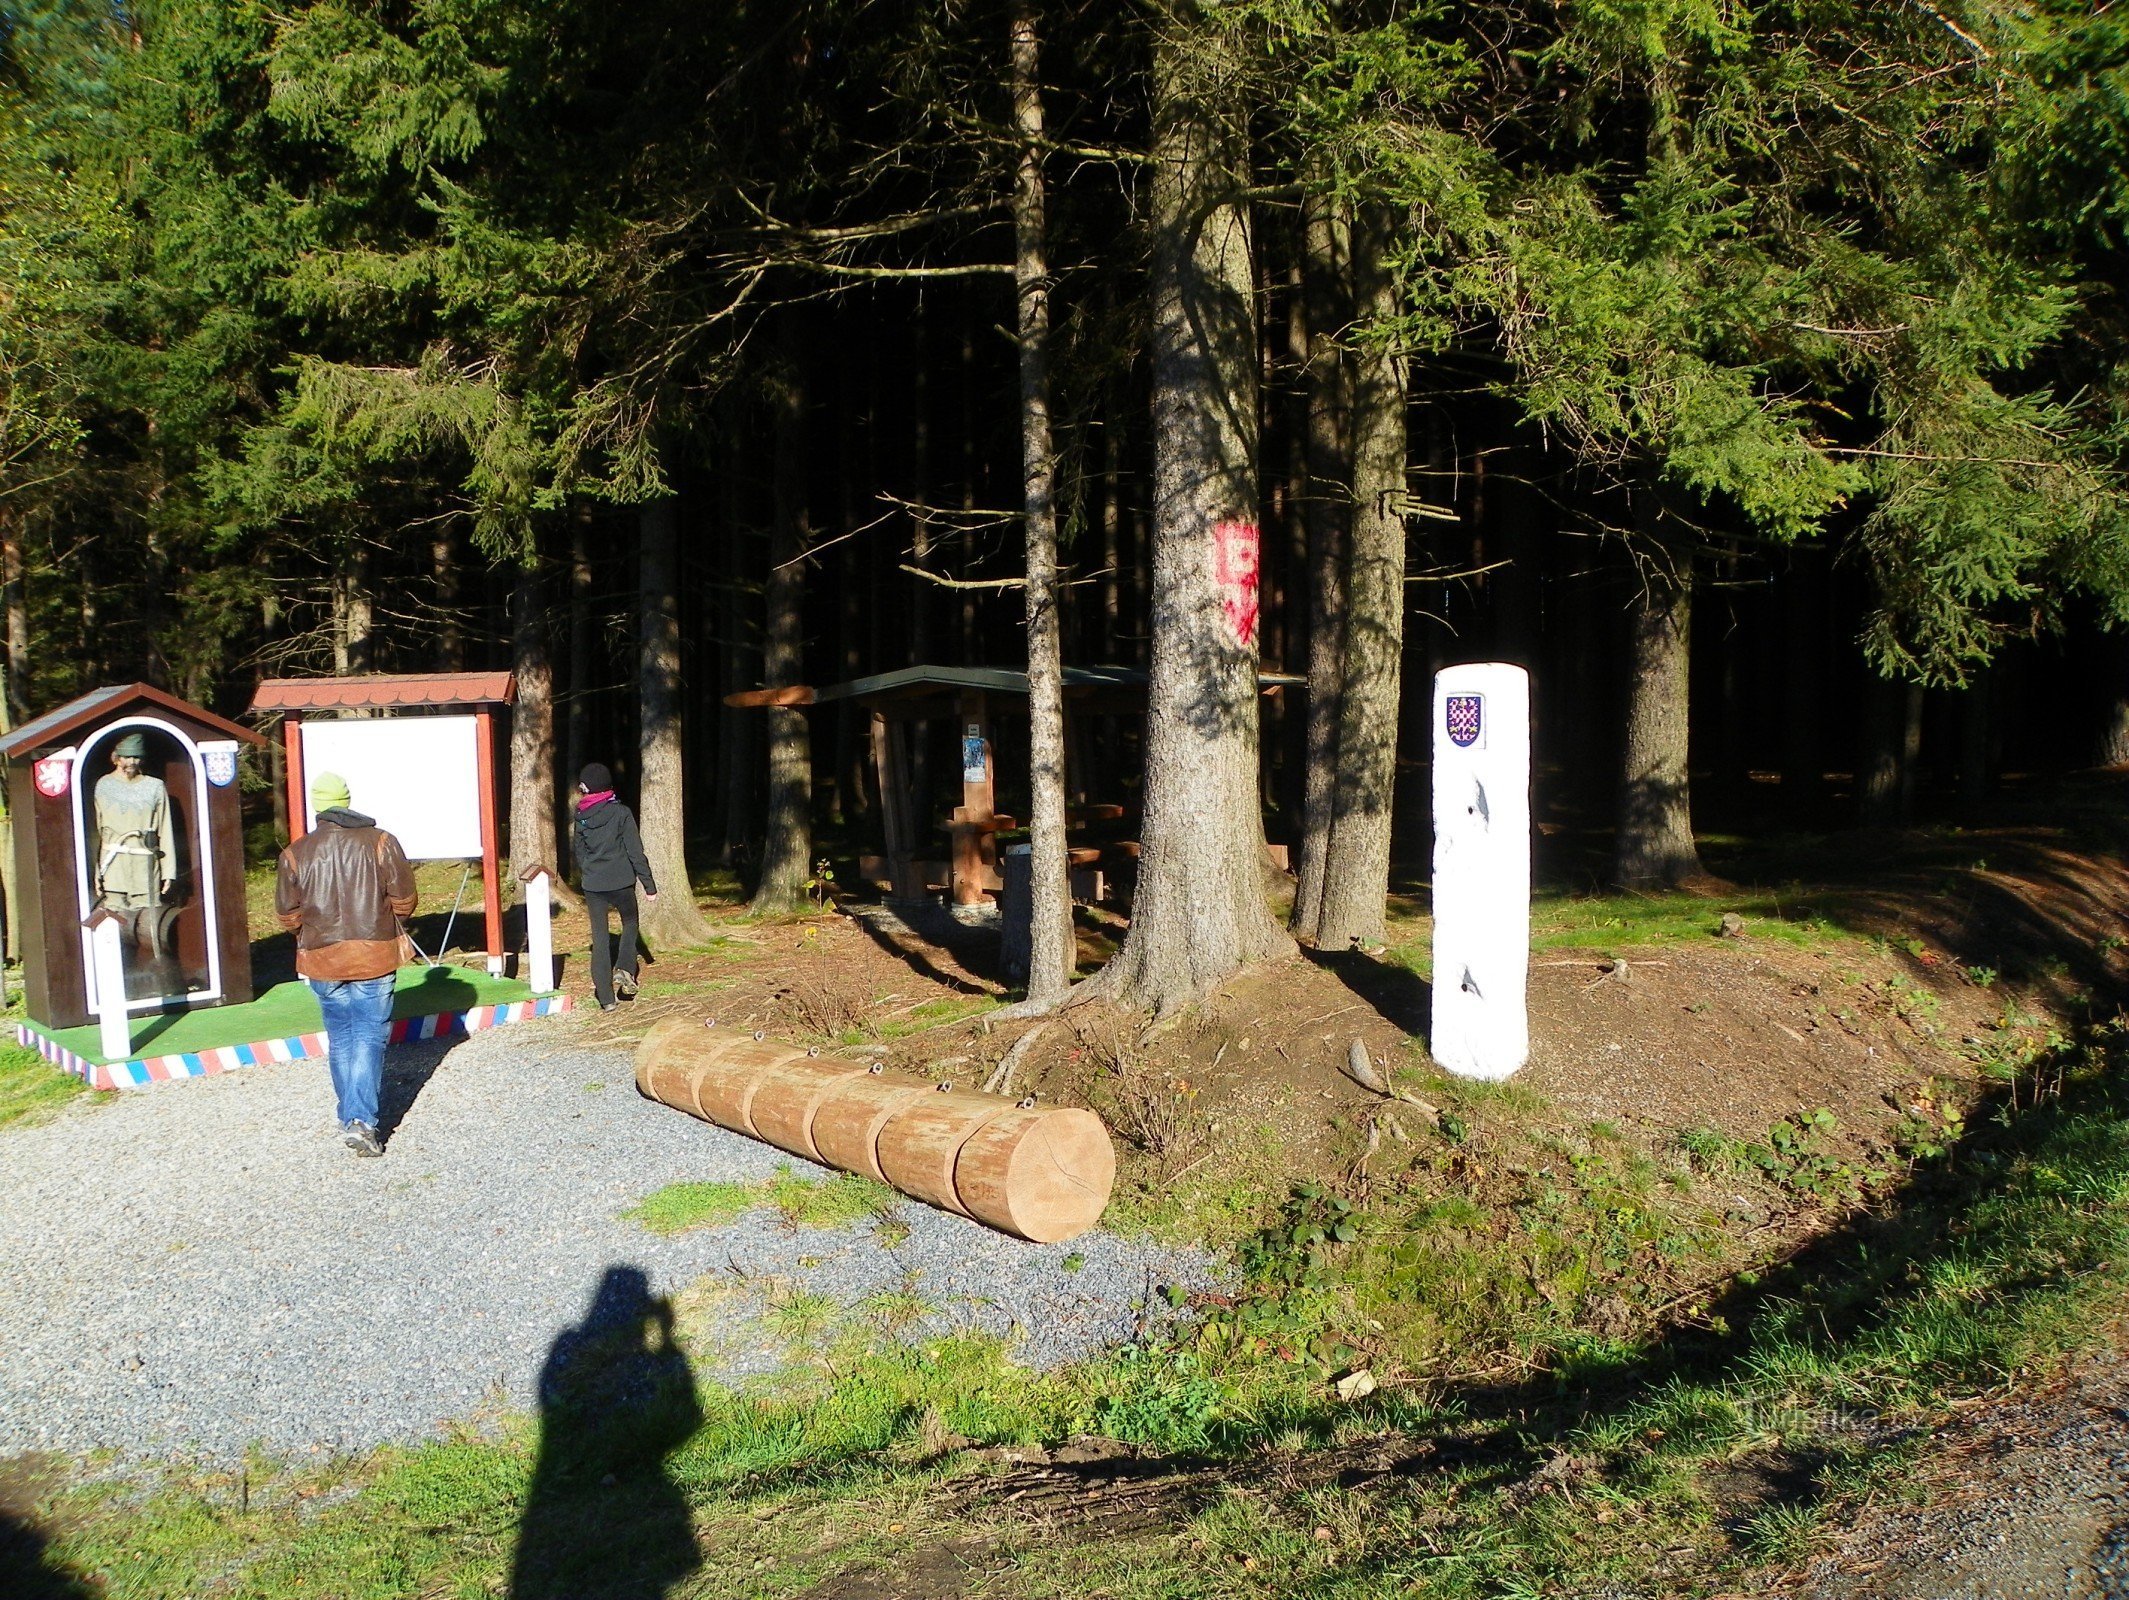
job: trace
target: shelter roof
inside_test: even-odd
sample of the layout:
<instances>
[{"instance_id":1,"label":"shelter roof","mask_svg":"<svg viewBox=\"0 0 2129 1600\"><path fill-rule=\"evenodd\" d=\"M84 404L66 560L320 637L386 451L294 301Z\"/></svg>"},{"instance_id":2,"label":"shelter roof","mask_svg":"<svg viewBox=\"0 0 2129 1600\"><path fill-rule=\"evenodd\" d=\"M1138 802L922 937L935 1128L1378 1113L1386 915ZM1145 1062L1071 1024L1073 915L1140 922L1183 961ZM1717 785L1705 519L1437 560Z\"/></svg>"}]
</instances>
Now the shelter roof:
<instances>
[{"instance_id":1,"label":"shelter roof","mask_svg":"<svg viewBox=\"0 0 2129 1600\"><path fill-rule=\"evenodd\" d=\"M976 690L1026 696L1030 689L1026 672L1005 668L919 665L821 687L812 696L816 703L847 699L867 700L933 694L943 691ZM1144 688L1149 680L1146 670L1116 666L1067 666L1062 669L1063 688L1068 692L1108 688ZM1259 688L1303 686L1306 680L1291 674L1259 673Z\"/></svg>"},{"instance_id":2,"label":"shelter roof","mask_svg":"<svg viewBox=\"0 0 2129 1600\"><path fill-rule=\"evenodd\" d=\"M266 741L252 730L150 684L136 683L99 687L28 722L0 740L0 756L12 758L37 749L61 744L80 729L108 720L137 703L176 714L230 738L259 746Z\"/></svg>"},{"instance_id":3,"label":"shelter roof","mask_svg":"<svg viewBox=\"0 0 2129 1600\"><path fill-rule=\"evenodd\" d=\"M418 674L375 674L347 677L287 678L263 680L250 706L253 714L364 708L433 708L513 703L515 696L514 675L506 671Z\"/></svg>"}]
</instances>

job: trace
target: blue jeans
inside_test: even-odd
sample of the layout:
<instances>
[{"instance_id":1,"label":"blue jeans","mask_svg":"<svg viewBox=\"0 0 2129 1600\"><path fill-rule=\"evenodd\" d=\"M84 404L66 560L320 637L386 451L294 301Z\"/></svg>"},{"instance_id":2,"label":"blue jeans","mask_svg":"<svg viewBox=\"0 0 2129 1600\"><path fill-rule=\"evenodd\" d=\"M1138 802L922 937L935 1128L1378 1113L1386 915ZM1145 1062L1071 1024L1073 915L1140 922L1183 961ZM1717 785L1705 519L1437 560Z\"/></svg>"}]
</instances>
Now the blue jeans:
<instances>
[{"instance_id":1,"label":"blue jeans","mask_svg":"<svg viewBox=\"0 0 2129 1600\"><path fill-rule=\"evenodd\" d=\"M383 1057L389 1031L395 976L388 975L372 979L342 981L308 980L322 1011L328 1046L328 1063L336 1097L338 1119L343 1126L357 1121L375 1129L378 1119Z\"/></svg>"}]
</instances>

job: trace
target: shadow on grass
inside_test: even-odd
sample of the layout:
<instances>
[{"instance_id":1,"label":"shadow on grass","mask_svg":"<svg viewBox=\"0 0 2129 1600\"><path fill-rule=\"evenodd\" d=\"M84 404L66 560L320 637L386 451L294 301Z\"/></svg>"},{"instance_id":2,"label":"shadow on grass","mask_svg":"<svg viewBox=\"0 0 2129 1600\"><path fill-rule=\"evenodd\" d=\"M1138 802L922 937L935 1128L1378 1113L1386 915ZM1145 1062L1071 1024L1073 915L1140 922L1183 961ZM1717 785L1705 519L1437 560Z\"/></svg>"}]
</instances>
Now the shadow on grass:
<instances>
[{"instance_id":1,"label":"shadow on grass","mask_svg":"<svg viewBox=\"0 0 2129 1600\"><path fill-rule=\"evenodd\" d=\"M1340 952L1304 949L1304 953L1315 965L1333 974L1347 989L1408 1035L1426 1041L1431 1031L1431 983L1402 962L1375 958L1356 950Z\"/></svg>"},{"instance_id":2,"label":"shadow on grass","mask_svg":"<svg viewBox=\"0 0 2129 1600\"><path fill-rule=\"evenodd\" d=\"M659 1600L701 1565L686 1496L668 1477L664 1459L704 1421L688 1362L674 1342L674 1312L668 1299L651 1296L644 1272L630 1265L608 1268L583 1321L556 1338L539 1378L539 1447L510 1574L508 1600Z\"/></svg>"},{"instance_id":3,"label":"shadow on grass","mask_svg":"<svg viewBox=\"0 0 2129 1600\"><path fill-rule=\"evenodd\" d=\"M930 903L861 904L852 902L843 907L847 915L885 952L900 960L921 978L968 996L989 996L995 992L976 979L998 976L1001 943L995 925L963 925L945 907ZM960 972L936 957L940 953L959 965Z\"/></svg>"},{"instance_id":4,"label":"shadow on grass","mask_svg":"<svg viewBox=\"0 0 2129 1600\"><path fill-rule=\"evenodd\" d=\"M95 1600L101 1591L57 1562L49 1553L46 1538L31 1522L0 1510L0 1592L13 1600Z\"/></svg>"}]
</instances>

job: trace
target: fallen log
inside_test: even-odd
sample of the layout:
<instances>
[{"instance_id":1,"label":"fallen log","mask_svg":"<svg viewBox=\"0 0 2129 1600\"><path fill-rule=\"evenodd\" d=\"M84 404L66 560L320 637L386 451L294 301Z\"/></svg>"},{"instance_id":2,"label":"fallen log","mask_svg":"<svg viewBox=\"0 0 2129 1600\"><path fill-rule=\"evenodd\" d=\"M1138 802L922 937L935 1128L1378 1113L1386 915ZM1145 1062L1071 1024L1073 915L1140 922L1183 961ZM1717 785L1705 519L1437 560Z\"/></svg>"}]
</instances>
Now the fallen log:
<instances>
[{"instance_id":1,"label":"fallen log","mask_svg":"<svg viewBox=\"0 0 2129 1600\"><path fill-rule=\"evenodd\" d=\"M1072 1238L1098 1222L1114 1184L1115 1156L1107 1129L1093 1113L1077 1108L1043 1107L921 1081L774 1043L758 1036L674 1016L656 1024L637 1047L635 1077L643 1095L731 1131L763 1140L808 1160L875 1178L925 1202L1036 1243Z\"/></svg>"}]
</instances>

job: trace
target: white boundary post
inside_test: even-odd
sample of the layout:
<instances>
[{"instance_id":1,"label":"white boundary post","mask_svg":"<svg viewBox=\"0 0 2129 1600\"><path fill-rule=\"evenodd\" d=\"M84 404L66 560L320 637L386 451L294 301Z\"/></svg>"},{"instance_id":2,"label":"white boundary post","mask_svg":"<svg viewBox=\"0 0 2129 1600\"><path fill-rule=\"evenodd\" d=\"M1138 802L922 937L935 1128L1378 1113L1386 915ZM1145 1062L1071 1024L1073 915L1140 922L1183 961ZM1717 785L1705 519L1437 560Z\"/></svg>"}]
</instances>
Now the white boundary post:
<instances>
[{"instance_id":1,"label":"white boundary post","mask_svg":"<svg viewBox=\"0 0 2129 1600\"><path fill-rule=\"evenodd\" d=\"M535 993L544 994L555 990L555 980L552 929L552 897L549 871L544 867L534 867L525 878L525 898L530 984Z\"/></svg>"},{"instance_id":2,"label":"white boundary post","mask_svg":"<svg viewBox=\"0 0 2129 1600\"><path fill-rule=\"evenodd\" d=\"M100 911L88 921L90 947L97 980L99 1033L99 1048L107 1061L115 1063L130 1058L130 1042L121 937L126 920L108 911Z\"/></svg>"},{"instance_id":3,"label":"white boundary post","mask_svg":"<svg viewBox=\"0 0 2129 1600\"><path fill-rule=\"evenodd\" d=\"M1529 804L1529 674L1513 664L1483 663L1449 667L1436 674L1433 698L1434 915L1431 1054L1451 1074L1489 1080L1507 1079L1526 1062L1529 1048L1526 991L1530 933L1531 828Z\"/></svg>"}]
</instances>

